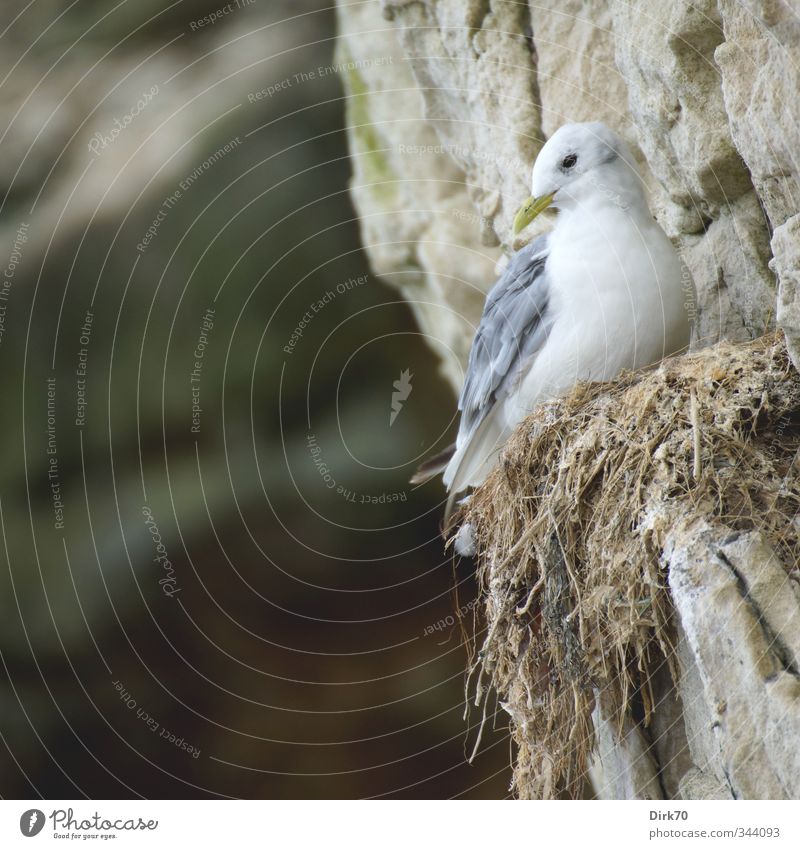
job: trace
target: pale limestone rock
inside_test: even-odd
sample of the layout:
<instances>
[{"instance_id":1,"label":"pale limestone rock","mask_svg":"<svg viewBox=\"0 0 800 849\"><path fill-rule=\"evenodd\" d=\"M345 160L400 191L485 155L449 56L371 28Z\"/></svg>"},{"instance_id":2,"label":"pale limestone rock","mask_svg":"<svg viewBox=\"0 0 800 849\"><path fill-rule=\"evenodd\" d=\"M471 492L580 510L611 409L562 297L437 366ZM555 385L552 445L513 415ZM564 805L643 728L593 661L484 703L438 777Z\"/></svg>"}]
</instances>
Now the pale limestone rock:
<instances>
[{"instance_id":1,"label":"pale limestone rock","mask_svg":"<svg viewBox=\"0 0 800 849\"><path fill-rule=\"evenodd\" d=\"M640 143L651 168L674 201L685 207L695 207L703 217L715 217L720 206L728 204L752 188L747 170L732 141L719 82L719 74L713 62L713 51L724 39L713 0L652 4L639 0L633 3L614 2L617 62L628 84L630 110L640 134Z\"/></svg>"},{"instance_id":2,"label":"pale limestone rock","mask_svg":"<svg viewBox=\"0 0 800 849\"><path fill-rule=\"evenodd\" d=\"M798 152L800 148L800 11L795 3L777 0L719 0L725 39L715 50L714 59L720 69L722 88L729 125L737 148L750 171L753 182L773 227L777 227L797 212L800 195Z\"/></svg>"},{"instance_id":3,"label":"pale limestone rock","mask_svg":"<svg viewBox=\"0 0 800 849\"><path fill-rule=\"evenodd\" d=\"M681 253L691 272L697 288L698 304L698 324L695 336L695 347L704 347L724 338L743 341L757 337L768 331L774 319L775 279L769 268L769 233L755 193L748 192L720 210L717 218L710 222L705 233L699 236L688 234L679 239Z\"/></svg>"},{"instance_id":4,"label":"pale limestone rock","mask_svg":"<svg viewBox=\"0 0 800 849\"><path fill-rule=\"evenodd\" d=\"M714 54L724 37L715 2L673 2L654 5L643 1L634 4L614 2L617 62L628 84L630 108L648 164L669 198L658 211L659 219L678 247L692 272L697 291L699 314L693 346L703 346L724 338L743 341L763 333L768 328L774 296L773 278L768 269L768 231L748 171L733 142Z\"/></svg>"},{"instance_id":5,"label":"pale limestone rock","mask_svg":"<svg viewBox=\"0 0 800 849\"><path fill-rule=\"evenodd\" d=\"M610 3L606 0L546 0L530 3L531 26L536 56L538 87L543 107L541 120L543 133L547 138L564 123L600 120L625 136L627 141L635 145L638 141L630 117L627 100L628 96L625 80L615 65L615 41Z\"/></svg>"},{"instance_id":6,"label":"pale limestone rock","mask_svg":"<svg viewBox=\"0 0 800 849\"><path fill-rule=\"evenodd\" d=\"M621 734L617 730L613 709L607 706L601 693L596 693L596 705L592 716L596 738L596 753L590 772L593 784L598 795L603 798L654 800L660 800L665 797L659 780L658 767L643 733L631 719L627 717Z\"/></svg>"},{"instance_id":7,"label":"pale limestone rock","mask_svg":"<svg viewBox=\"0 0 800 849\"><path fill-rule=\"evenodd\" d=\"M686 800L703 800L707 799L722 800L729 800L734 799L728 788L697 768L693 766L681 779L679 797Z\"/></svg>"},{"instance_id":8,"label":"pale limestone rock","mask_svg":"<svg viewBox=\"0 0 800 849\"><path fill-rule=\"evenodd\" d=\"M698 736L706 737L706 749L718 748L709 766L719 784L727 784L734 798L795 799L800 791L800 674L797 669L800 658L800 589L790 577L774 552L757 533L741 534L707 526L675 530L664 554L669 566L669 584L690 652L687 659L696 666L702 685L702 701L711 715L711 722L689 734L690 747Z\"/></svg>"},{"instance_id":9,"label":"pale limestone rock","mask_svg":"<svg viewBox=\"0 0 800 849\"><path fill-rule=\"evenodd\" d=\"M782 328L786 337L787 346L796 368L800 368L800 215L795 215L775 230L771 243L773 257L770 266L779 278L776 319L778 326Z\"/></svg>"},{"instance_id":10,"label":"pale limestone rock","mask_svg":"<svg viewBox=\"0 0 800 849\"><path fill-rule=\"evenodd\" d=\"M485 295L494 279L494 265L499 254L481 245L481 232L487 225L468 198L464 175L452 153L425 118L423 102L407 60L377 1L371 4L340 6L338 61L356 66L345 75L349 132L354 173L351 188L361 224L363 241L375 271L405 293L424 333L442 358L442 370L456 391L462 382L464 364Z\"/></svg>"},{"instance_id":11,"label":"pale limestone rock","mask_svg":"<svg viewBox=\"0 0 800 849\"><path fill-rule=\"evenodd\" d=\"M434 3L383 1L384 10L397 27L397 34L425 103L425 116L463 170L469 194L479 214L488 221L483 235L487 243L509 242L514 214L529 194L530 170L542 143L536 77L526 30L529 18L523 4L509 0L439 0Z\"/></svg>"},{"instance_id":12,"label":"pale limestone rock","mask_svg":"<svg viewBox=\"0 0 800 849\"><path fill-rule=\"evenodd\" d=\"M681 673L680 685L683 721L683 733L687 742L693 766L679 779L679 797L684 798L733 798L733 793L724 775L724 767L718 743L713 734L713 709L706 700L703 684L692 650L680 621L677 625L678 636L677 649Z\"/></svg>"}]
</instances>

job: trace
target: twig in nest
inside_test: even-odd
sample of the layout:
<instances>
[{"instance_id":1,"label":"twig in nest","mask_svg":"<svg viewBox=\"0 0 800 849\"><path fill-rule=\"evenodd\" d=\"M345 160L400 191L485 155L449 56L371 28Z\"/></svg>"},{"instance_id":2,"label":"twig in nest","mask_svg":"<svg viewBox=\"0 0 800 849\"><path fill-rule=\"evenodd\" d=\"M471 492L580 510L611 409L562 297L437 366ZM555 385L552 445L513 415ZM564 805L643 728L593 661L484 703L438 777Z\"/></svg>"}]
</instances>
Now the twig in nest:
<instances>
[{"instance_id":1,"label":"twig in nest","mask_svg":"<svg viewBox=\"0 0 800 849\"><path fill-rule=\"evenodd\" d=\"M695 481L699 480L701 473L701 458L700 454L701 450L700 424L697 399L696 394L693 388L690 393L690 413L693 437L693 454L694 460L692 474Z\"/></svg>"}]
</instances>

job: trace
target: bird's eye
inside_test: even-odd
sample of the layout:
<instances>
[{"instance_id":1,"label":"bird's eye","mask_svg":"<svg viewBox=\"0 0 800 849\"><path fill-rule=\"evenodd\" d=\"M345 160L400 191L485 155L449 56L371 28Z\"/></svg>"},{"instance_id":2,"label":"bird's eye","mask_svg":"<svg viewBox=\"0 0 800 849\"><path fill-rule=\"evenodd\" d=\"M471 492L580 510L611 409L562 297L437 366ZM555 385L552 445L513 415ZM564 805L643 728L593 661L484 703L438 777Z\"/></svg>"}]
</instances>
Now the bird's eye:
<instances>
[{"instance_id":1,"label":"bird's eye","mask_svg":"<svg viewBox=\"0 0 800 849\"><path fill-rule=\"evenodd\" d=\"M577 160L577 154L568 154L563 160L561 164L562 168L566 169L570 169L576 164Z\"/></svg>"}]
</instances>

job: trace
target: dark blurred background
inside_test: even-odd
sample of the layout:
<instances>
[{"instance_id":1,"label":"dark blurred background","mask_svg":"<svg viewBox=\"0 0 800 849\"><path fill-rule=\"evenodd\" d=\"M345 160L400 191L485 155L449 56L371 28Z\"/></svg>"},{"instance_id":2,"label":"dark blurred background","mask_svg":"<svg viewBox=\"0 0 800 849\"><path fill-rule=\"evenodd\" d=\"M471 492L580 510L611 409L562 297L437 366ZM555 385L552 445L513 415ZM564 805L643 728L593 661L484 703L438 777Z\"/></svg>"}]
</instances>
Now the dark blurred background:
<instances>
[{"instance_id":1,"label":"dark blurred background","mask_svg":"<svg viewBox=\"0 0 800 849\"><path fill-rule=\"evenodd\" d=\"M1 4L0 164L1 208L0 353L2 392L0 691L0 791L4 797L501 797L507 794L509 752L502 714L485 729L480 754L468 765L480 715L463 720L466 652L453 611L470 608L475 590L468 563L454 565L438 537L442 492L437 482L415 490L406 481L418 462L452 436L455 401L405 304L369 270L347 189L350 172L343 123L343 93L338 75L295 77L334 62L335 13L324 1L235 0L215 21L221 2L35 2ZM390 424L396 380L406 398Z\"/></svg>"}]
</instances>

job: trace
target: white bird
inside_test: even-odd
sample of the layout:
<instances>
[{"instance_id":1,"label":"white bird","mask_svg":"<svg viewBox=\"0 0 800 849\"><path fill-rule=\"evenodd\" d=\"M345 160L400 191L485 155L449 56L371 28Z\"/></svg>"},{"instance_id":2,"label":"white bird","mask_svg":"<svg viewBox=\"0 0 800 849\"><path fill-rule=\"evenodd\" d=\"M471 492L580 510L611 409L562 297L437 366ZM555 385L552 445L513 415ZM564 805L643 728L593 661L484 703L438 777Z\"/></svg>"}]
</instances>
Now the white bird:
<instances>
[{"instance_id":1,"label":"white bird","mask_svg":"<svg viewBox=\"0 0 800 849\"><path fill-rule=\"evenodd\" d=\"M483 482L497 462L500 449L522 420L541 402L565 394L580 381L610 381L624 369L636 369L650 365L688 346L691 330L689 308L695 288L671 242L651 214L638 169L627 145L603 123L564 124L543 146L532 170L532 195L516 216L513 232L518 233L550 205L559 211L555 227L515 254L489 295L471 348L463 390L459 402L460 424L455 448L424 464L415 480L425 480L444 468L443 480L450 493L446 519L458 494Z\"/></svg>"}]
</instances>

